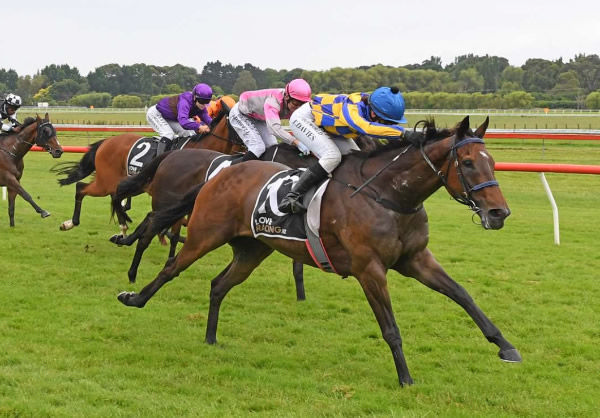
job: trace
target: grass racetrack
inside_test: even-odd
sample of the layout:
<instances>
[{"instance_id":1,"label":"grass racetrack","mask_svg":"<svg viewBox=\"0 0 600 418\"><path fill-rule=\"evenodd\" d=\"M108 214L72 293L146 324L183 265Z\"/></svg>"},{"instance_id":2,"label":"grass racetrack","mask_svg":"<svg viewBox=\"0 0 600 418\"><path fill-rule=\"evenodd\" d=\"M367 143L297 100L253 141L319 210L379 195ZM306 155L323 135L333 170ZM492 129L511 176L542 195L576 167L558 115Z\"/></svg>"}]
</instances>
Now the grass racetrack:
<instances>
[{"instance_id":1,"label":"grass racetrack","mask_svg":"<svg viewBox=\"0 0 600 418\"><path fill-rule=\"evenodd\" d=\"M553 245L552 212L537 173L496 173L512 213L501 231L486 231L471 222L471 213L441 190L425 203L430 219L430 247L447 272L468 290L475 301L523 355L523 364L505 364L498 359L496 346L488 343L466 313L456 303L393 271L388 274L390 293L414 386L399 388L392 358L358 282L305 267L306 302L296 302L290 260L276 253L264 262L246 282L232 290L223 304L215 347L204 344L210 282L229 262L230 250L225 246L201 259L157 293L144 309L127 308L115 298L121 290L139 290L155 276L166 260L167 250L155 240L143 258L136 285L129 285L126 274L134 248L113 246L107 239L119 229L110 221L109 198L85 198L79 227L69 232L59 231L59 224L72 216L75 186L59 187L49 169L55 162L45 152L26 155L23 186L51 216L42 220L24 200L17 198L14 228L8 228L7 201L0 201L0 416L244 416L252 414L263 416L596 416L600 389L600 253L599 232L600 177L591 175L546 174L560 211L561 246ZM488 148L497 161L598 164L599 143L554 143L490 142ZM131 217L138 223L149 208L149 198L144 195L134 199ZM60 161L81 159L79 154L64 154Z\"/></svg>"}]
</instances>

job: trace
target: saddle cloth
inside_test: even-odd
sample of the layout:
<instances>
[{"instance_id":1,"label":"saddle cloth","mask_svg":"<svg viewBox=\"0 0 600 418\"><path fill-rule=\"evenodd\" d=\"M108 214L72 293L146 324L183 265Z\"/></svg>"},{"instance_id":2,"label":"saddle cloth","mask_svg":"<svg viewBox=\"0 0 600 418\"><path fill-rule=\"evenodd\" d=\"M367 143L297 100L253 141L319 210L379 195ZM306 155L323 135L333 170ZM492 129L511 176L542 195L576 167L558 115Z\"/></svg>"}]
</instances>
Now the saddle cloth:
<instances>
[{"instance_id":1,"label":"saddle cloth","mask_svg":"<svg viewBox=\"0 0 600 418\"><path fill-rule=\"evenodd\" d=\"M160 137L153 136L155 137L142 137L134 143L129 152L127 158L127 172L128 176L133 176L140 172L144 166L146 164L153 160L157 155L157 150ZM173 140L171 150L182 149L190 141L192 137L178 137Z\"/></svg>"},{"instance_id":2,"label":"saddle cloth","mask_svg":"<svg viewBox=\"0 0 600 418\"><path fill-rule=\"evenodd\" d=\"M303 241L307 239L305 228L304 214L286 214L278 211L278 205L299 178L304 168L279 172L272 176L260 191L253 211L251 228L255 237L264 236ZM317 237L319 232L321 198L327 186L329 179L319 186L314 194L306 193L311 196L306 215L306 222Z\"/></svg>"}]
</instances>

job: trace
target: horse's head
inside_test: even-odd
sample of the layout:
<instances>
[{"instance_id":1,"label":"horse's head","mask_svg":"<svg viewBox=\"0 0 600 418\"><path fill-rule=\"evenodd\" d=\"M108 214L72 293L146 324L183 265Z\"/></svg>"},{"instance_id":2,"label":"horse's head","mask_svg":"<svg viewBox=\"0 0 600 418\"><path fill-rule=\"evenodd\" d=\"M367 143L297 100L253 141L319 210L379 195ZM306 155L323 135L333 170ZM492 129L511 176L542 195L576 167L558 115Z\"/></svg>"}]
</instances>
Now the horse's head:
<instances>
[{"instance_id":1,"label":"horse's head","mask_svg":"<svg viewBox=\"0 0 600 418\"><path fill-rule=\"evenodd\" d=\"M452 146L449 156L449 164L446 187L449 193L458 201L468 206L481 218L482 226L486 229L499 229L503 227L505 218L511 214L494 174L495 161L488 152L482 139L488 126L489 117L473 133L469 127L469 119L467 115L456 129Z\"/></svg>"},{"instance_id":2,"label":"horse's head","mask_svg":"<svg viewBox=\"0 0 600 418\"><path fill-rule=\"evenodd\" d=\"M38 115L36 119L37 127L37 131L34 143L50 153L54 158L58 158L63 154L63 150L56 136L56 130L50 122L48 113L47 112L42 120Z\"/></svg>"}]
</instances>

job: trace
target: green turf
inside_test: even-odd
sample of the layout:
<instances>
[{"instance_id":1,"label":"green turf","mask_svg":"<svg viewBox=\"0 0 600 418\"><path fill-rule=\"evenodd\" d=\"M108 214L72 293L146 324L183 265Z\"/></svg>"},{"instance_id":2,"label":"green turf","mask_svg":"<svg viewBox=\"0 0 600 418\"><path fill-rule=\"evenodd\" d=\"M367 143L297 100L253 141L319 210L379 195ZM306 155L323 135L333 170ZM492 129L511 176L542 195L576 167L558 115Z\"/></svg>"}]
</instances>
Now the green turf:
<instances>
[{"instance_id":1,"label":"green turf","mask_svg":"<svg viewBox=\"0 0 600 418\"><path fill-rule=\"evenodd\" d=\"M266 260L245 283L233 290L223 303L216 347L203 344L210 282L229 262L230 250L224 247L206 256L162 289L143 309L126 308L115 299L120 290L138 290L156 275L165 261L167 250L154 241L142 262L137 285L128 285L126 273L134 249L114 246L107 238L118 230L109 220L109 198L85 198L80 227L64 233L57 226L72 215L74 186L59 187L49 169L55 162L45 153L28 153L23 184L38 203L53 215L43 220L21 199L17 200L16 227L9 229L5 201L0 201L1 278L0 283L0 416L203 416L383 416L406 417L439 416L596 416L600 386L600 312L596 297L600 292L600 245L597 240L600 176L547 174L560 210L561 246L553 245L552 214L537 173L496 173L512 212L503 230L486 231L471 222L471 213L440 191L426 202L431 228L430 248L451 276L461 283L524 357L521 364L505 364L498 359L496 346L488 343L467 315L453 302L408 278L389 272L389 288L408 364L416 385L400 389L391 356L357 281L305 268L306 302L296 303L290 260L277 254ZM530 161L592 163L598 154L598 145L505 143L490 142L489 148L497 161ZM131 216L138 222L150 207L147 196L136 197ZM65 153L63 160L78 160L81 155Z\"/></svg>"}]
</instances>

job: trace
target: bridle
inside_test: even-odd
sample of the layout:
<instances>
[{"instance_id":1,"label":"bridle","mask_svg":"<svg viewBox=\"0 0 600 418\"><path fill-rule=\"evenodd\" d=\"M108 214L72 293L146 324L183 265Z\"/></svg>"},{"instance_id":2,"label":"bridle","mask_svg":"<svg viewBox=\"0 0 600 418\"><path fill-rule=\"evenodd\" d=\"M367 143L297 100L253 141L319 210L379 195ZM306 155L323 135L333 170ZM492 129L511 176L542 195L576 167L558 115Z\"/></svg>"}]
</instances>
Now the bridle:
<instances>
[{"instance_id":1,"label":"bridle","mask_svg":"<svg viewBox=\"0 0 600 418\"><path fill-rule=\"evenodd\" d=\"M476 137L471 137L465 138L457 142L455 137L454 142L450 150L450 156L445 172L437 169L428 157L424 150L422 142L420 148L421 154L429 166L436 174L440 179L454 200L462 204L467 206L476 213L481 211L473 199L472 194L487 187L500 186L496 180L485 181L471 187L466 180L459 162L457 150L463 146L473 143L479 143L484 144L483 139ZM452 161L454 165L463 190L462 192L458 192L451 187L447 181L448 175Z\"/></svg>"},{"instance_id":2,"label":"bridle","mask_svg":"<svg viewBox=\"0 0 600 418\"><path fill-rule=\"evenodd\" d=\"M35 140L31 142L19 138L19 134L16 134L16 142L12 146L12 152L8 150L2 149L4 151L12 157L16 159L20 157L18 155L19 153L16 147L22 144L27 147L25 154L35 144L41 147L48 152L52 151L48 145L48 140L52 137L56 135L56 131L53 125L48 121L44 121L38 124L36 134ZM44 136L44 128L49 126L51 130L50 135Z\"/></svg>"}]
</instances>

